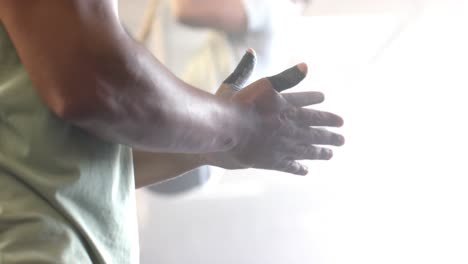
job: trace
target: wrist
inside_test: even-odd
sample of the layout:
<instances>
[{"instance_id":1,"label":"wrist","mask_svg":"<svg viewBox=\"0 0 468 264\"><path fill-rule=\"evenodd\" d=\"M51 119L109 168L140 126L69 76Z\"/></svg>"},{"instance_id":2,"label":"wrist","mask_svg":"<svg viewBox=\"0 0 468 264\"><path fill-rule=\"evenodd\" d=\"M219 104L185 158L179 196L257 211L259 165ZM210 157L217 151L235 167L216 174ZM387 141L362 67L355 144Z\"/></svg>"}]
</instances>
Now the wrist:
<instances>
[{"instance_id":1,"label":"wrist","mask_svg":"<svg viewBox=\"0 0 468 264\"><path fill-rule=\"evenodd\" d=\"M188 160L187 162L191 164L193 168L194 167L199 167L207 165L213 165L211 164L210 164L210 160L208 156L208 153L199 153L197 154L189 154L187 158Z\"/></svg>"},{"instance_id":2,"label":"wrist","mask_svg":"<svg viewBox=\"0 0 468 264\"><path fill-rule=\"evenodd\" d=\"M241 146L245 145L248 140L255 131L258 123L258 118L255 113L253 106L246 103L233 102L231 101L232 106L235 116L231 121L231 129L233 142L231 148L227 150L232 150Z\"/></svg>"}]
</instances>

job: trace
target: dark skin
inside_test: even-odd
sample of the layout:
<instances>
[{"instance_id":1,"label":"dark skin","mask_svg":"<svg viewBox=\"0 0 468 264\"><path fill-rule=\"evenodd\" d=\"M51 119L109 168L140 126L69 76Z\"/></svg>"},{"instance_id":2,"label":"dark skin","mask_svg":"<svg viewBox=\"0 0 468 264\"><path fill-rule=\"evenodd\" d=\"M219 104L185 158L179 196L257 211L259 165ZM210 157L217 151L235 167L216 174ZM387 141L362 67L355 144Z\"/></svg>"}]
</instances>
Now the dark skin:
<instances>
[{"instance_id":1,"label":"dark skin","mask_svg":"<svg viewBox=\"0 0 468 264\"><path fill-rule=\"evenodd\" d=\"M8 32L26 69L39 94L47 106L61 118L105 140L126 145L159 155L170 155L156 153L180 153L171 155L196 157L195 165L210 164L227 168L254 167L288 172L303 175L307 173L307 169L296 161L304 159L330 159L330 152L312 145L341 145L345 142L342 136L309 126L341 126L343 122L339 116L330 113L308 110L300 107L318 102L324 98L316 93L283 95L278 92L297 84L304 78L307 70L305 64L301 64L276 77L261 79L231 97L210 95L179 80L145 49L128 36L117 17L114 0L1 0L0 5L0 18ZM142 181L140 186L156 181L150 178Z\"/></svg>"},{"instance_id":2,"label":"dark skin","mask_svg":"<svg viewBox=\"0 0 468 264\"><path fill-rule=\"evenodd\" d=\"M186 152L195 153L227 150L238 144L240 140L254 125L252 119L242 120L243 112L239 105L220 99L196 89L176 78L143 47L134 41L123 28L118 18L112 1L92 0L27 0L23 1L3 0L0 3L0 16L13 42L24 65L44 102L60 117L106 140L121 143L144 150L156 152Z\"/></svg>"},{"instance_id":3,"label":"dark skin","mask_svg":"<svg viewBox=\"0 0 468 264\"><path fill-rule=\"evenodd\" d=\"M272 118L265 120L258 124L265 130L275 131L275 133L258 135L262 143L246 141L246 145L255 144L256 151L243 152L243 146L238 146L229 153L217 153L209 157L209 161L215 160L214 164L223 164L222 167L232 169L253 167L265 169L273 169L285 171L284 168L288 168L287 172L295 174L304 175L308 172L306 167L294 160L323 159L330 159L333 153L330 149L314 146L315 145L340 145L344 143L344 137L324 130L309 126L342 126L342 120L332 113L303 108L303 107L322 102L324 98L323 94L316 92L281 94L279 92L295 86L303 80L308 72L305 63L295 66L277 75L258 80L244 89L240 90L252 72L256 61L253 51L248 51L243 58L235 71L226 80L223 85L228 87L221 87L216 95L230 97L232 101L238 99L248 104L248 108L255 109L256 112L265 113ZM229 155L234 152L239 156L235 159L225 158L225 155ZM276 163L272 167L272 152ZM230 95L225 91L234 91ZM237 163L226 162L235 160Z\"/></svg>"},{"instance_id":4,"label":"dark skin","mask_svg":"<svg viewBox=\"0 0 468 264\"><path fill-rule=\"evenodd\" d=\"M135 171L137 188L142 187L167 180L182 174L203 165L212 165L229 169L260 168L271 169L271 167L262 167L262 155L258 154L263 150L258 148L255 158L249 153L238 152L239 158L235 160L225 155L232 155L236 151L198 154L168 153L151 153L138 151L134 151ZM303 107L321 103L324 99L324 95L319 92L301 92L299 93L282 93L281 95L285 100L287 105L297 111L299 125L308 126L304 122L307 118L312 126L318 126L322 120L327 120L327 122L338 122L329 126L339 126L342 120L326 117L328 115L335 116L330 113L303 108ZM242 59L238 66L230 76L225 80L216 93L216 96L228 99L232 99L244 86L254 69L256 58L253 51L249 50ZM305 144L299 144L294 148L288 148L287 144L276 144L272 146L278 149L276 159L284 162L277 164L278 168L286 162L292 162L292 157L303 159L326 160L331 158L333 154L330 149L309 145L308 142ZM304 78L303 74L297 74L298 67L293 68L276 76L290 76L290 87ZM297 163L286 166L292 169L288 172L295 173L291 170L297 170L295 174L307 173L307 168ZM330 134L330 141L339 141L344 139L336 134ZM267 81L267 87L273 88L271 77L262 79ZM268 154L263 157L268 158L271 156ZM318 117L324 114L325 117Z\"/></svg>"}]
</instances>

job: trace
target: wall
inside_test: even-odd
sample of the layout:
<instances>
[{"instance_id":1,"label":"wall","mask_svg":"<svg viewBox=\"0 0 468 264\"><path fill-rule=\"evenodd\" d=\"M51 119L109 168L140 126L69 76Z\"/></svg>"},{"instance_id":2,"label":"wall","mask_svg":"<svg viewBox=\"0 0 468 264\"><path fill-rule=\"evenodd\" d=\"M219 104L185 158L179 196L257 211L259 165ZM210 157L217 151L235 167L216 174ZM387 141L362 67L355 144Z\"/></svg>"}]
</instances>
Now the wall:
<instances>
[{"instance_id":1,"label":"wall","mask_svg":"<svg viewBox=\"0 0 468 264\"><path fill-rule=\"evenodd\" d=\"M309 79L296 90L316 89L326 91L327 101L323 107L341 113L347 121L342 130L347 137L347 143L330 162L310 162L311 175L303 178L272 172L251 170L230 172L204 189L175 198L155 195L147 192L138 194L154 201L139 212L141 217L151 214L157 216L140 231L140 236L152 237L152 243L142 245L142 263L202 263L206 264L229 263L252 264L256 263L379 264L449 263L454 264L468 264L468 206L468 171L465 160L468 145L466 119L466 94L468 65L466 19L466 0L432 0L411 2L389 12L381 12L381 6L356 7L350 1L340 2L334 10L323 1L317 0L316 4L326 16L316 16L305 19L301 34L304 38L296 45L311 68ZM366 12L348 11L365 8Z\"/></svg>"}]
</instances>

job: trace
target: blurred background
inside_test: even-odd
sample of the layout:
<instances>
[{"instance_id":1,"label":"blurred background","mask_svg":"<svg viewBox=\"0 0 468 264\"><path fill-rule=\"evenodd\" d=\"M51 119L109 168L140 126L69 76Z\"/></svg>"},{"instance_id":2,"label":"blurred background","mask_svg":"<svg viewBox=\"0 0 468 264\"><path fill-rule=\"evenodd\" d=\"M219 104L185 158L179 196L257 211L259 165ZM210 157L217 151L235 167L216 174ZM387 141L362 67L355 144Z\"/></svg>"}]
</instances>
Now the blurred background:
<instances>
[{"instance_id":1,"label":"blurred background","mask_svg":"<svg viewBox=\"0 0 468 264\"><path fill-rule=\"evenodd\" d=\"M309 66L309 77L294 90L318 90L326 93L327 101L318 107L338 113L345 118L345 126L340 130L347 138L347 145L335 151L335 157L330 162L307 162L310 172L307 178L260 170L216 171L207 179L180 193L166 194L146 189L138 192L141 258L142 263L178 264L182 263L227 264L287 263L344 264L392 264L439 263L468 264L468 132L467 120L468 58L468 5L466 0L313 0L305 7L304 16L282 18L271 24L282 28L286 33L267 40L264 45L273 51L264 59L273 65L262 66L261 73L272 74L277 70L305 60ZM149 0L120 0L120 12L123 20L133 34L141 36L148 17ZM183 53L194 42L192 36L180 34L176 39L178 52ZM144 37L149 48L154 50L160 38L151 33ZM158 4L151 24L165 13ZM263 51L258 49L260 65ZM176 34L169 30L167 39Z\"/></svg>"}]
</instances>

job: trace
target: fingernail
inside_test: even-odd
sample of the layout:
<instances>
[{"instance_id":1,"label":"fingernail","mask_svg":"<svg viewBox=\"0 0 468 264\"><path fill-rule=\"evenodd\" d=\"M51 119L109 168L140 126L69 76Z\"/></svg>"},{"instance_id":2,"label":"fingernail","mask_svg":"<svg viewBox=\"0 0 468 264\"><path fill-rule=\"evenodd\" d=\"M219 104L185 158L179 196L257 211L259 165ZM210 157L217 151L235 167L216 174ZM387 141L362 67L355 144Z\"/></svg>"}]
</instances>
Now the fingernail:
<instances>
[{"instance_id":1,"label":"fingernail","mask_svg":"<svg viewBox=\"0 0 468 264\"><path fill-rule=\"evenodd\" d=\"M306 75L308 71L308 67L306 63L301 63L296 66L304 75Z\"/></svg>"},{"instance_id":2,"label":"fingernail","mask_svg":"<svg viewBox=\"0 0 468 264\"><path fill-rule=\"evenodd\" d=\"M245 54L244 57L251 58L254 60L256 60L256 54L254 50L249 48L250 49L247 49Z\"/></svg>"},{"instance_id":3,"label":"fingernail","mask_svg":"<svg viewBox=\"0 0 468 264\"><path fill-rule=\"evenodd\" d=\"M248 48L246 51L246 52L251 54L251 55L255 56L256 54L255 50L252 48Z\"/></svg>"},{"instance_id":4,"label":"fingernail","mask_svg":"<svg viewBox=\"0 0 468 264\"><path fill-rule=\"evenodd\" d=\"M302 165L301 166L300 174L303 176L306 176L308 173L308 168L306 166Z\"/></svg>"},{"instance_id":5,"label":"fingernail","mask_svg":"<svg viewBox=\"0 0 468 264\"><path fill-rule=\"evenodd\" d=\"M333 157L333 151L329 149L325 149L326 159L329 160Z\"/></svg>"}]
</instances>

